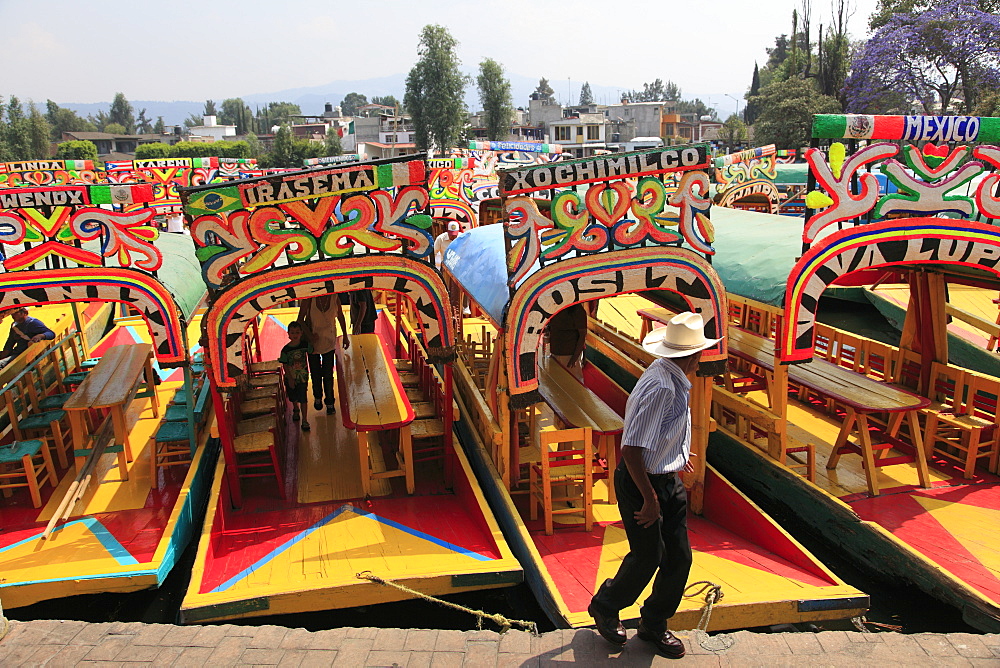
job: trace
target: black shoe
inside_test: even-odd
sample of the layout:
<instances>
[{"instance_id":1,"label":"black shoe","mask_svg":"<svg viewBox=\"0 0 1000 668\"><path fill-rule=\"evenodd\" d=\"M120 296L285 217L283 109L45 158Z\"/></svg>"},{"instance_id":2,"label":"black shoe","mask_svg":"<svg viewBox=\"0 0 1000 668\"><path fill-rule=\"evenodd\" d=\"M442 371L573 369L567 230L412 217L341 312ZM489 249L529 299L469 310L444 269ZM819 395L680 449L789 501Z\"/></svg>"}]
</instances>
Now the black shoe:
<instances>
[{"instance_id":1,"label":"black shoe","mask_svg":"<svg viewBox=\"0 0 1000 668\"><path fill-rule=\"evenodd\" d=\"M301 429L306 432L310 431L311 427L308 421L304 420L303 420L301 424Z\"/></svg>"},{"instance_id":2,"label":"black shoe","mask_svg":"<svg viewBox=\"0 0 1000 668\"><path fill-rule=\"evenodd\" d=\"M331 415L336 413L336 409L334 404L331 404L326 406L326 413L327 415Z\"/></svg>"},{"instance_id":3,"label":"black shoe","mask_svg":"<svg viewBox=\"0 0 1000 668\"><path fill-rule=\"evenodd\" d=\"M323 400L318 398L314 400L314 409L317 410L322 410L323 408Z\"/></svg>"},{"instance_id":4,"label":"black shoe","mask_svg":"<svg viewBox=\"0 0 1000 668\"><path fill-rule=\"evenodd\" d=\"M617 615L607 616L597 610L592 602L588 607L588 612L595 622L595 626L602 637L611 643L620 646L624 645L627 641L627 637L626 632Z\"/></svg>"},{"instance_id":5,"label":"black shoe","mask_svg":"<svg viewBox=\"0 0 1000 668\"><path fill-rule=\"evenodd\" d=\"M659 654L668 658L676 659L684 656L686 651L683 642L679 639L669 630L665 630L660 637L646 630L642 623L640 623L636 636L645 641L650 643L655 647Z\"/></svg>"}]
</instances>

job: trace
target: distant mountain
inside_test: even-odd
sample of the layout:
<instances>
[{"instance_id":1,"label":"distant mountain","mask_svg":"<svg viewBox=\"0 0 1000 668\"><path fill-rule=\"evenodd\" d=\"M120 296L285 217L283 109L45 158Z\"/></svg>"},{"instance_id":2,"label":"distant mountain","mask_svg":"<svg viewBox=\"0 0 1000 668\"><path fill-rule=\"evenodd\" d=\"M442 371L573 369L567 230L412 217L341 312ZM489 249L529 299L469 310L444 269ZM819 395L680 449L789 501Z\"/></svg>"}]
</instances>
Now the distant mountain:
<instances>
[{"instance_id":1,"label":"distant mountain","mask_svg":"<svg viewBox=\"0 0 1000 668\"><path fill-rule=\"evenodd\" d=\"M322 114L327 101L336 106L351 92L361 93L368 98L391 95L402 101L405 94L405 74L401 73L384 77L359 80L338 80L320 86L293 88L269 93L246 94L241 97L252 108L265 105L270 102L284 101L298 104L304 114ZM160 101L132 100L131 103L136 112L145 107L147 117L153 120L162 115L167 126L179 125L191 114L201 115L205 101ZM515 107L527 107L529 98L539 83L539 78L508 73ZM559 103L578 104L582 81L548 79ZM736 102L722 94L689 93L685 90L685 98L697 97L716 106L720 117L724 118L735 111ZM615 104L627 88L590 83L595 102L599 104ZM72 109L85 116L108 110L111 103L67 103L59 102L60 106ZM477 87L473 83L466 88L466 103L470 111L481 110ZM465 70L474 79L477 74L476 70ZM223 98L216 98L215 103L220 104Z\"/></svg>"}]
</instances>

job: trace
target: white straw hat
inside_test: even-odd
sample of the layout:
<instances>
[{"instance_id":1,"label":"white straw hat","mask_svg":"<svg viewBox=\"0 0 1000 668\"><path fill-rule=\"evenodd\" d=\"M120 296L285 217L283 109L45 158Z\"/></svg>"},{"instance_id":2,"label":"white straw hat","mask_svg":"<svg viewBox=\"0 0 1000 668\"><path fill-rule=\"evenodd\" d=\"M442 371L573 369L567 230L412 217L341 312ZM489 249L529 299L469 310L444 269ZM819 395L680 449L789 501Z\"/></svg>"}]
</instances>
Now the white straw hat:
<instances>
[{"instance_id":1,"label":"white straw hat","mask_svg":"<svg viewBox=\"0 0 1000 668\"><path fill-rule=\"evenodd\" d=\"M686 312L673 316L665 327L655 329L644 338L642 346L646 351L658 357L673 358L685 357L713 346L722 339L707 339L704 334L704 324L702 315L690 312Z\"/></svg>"}]
</instances>

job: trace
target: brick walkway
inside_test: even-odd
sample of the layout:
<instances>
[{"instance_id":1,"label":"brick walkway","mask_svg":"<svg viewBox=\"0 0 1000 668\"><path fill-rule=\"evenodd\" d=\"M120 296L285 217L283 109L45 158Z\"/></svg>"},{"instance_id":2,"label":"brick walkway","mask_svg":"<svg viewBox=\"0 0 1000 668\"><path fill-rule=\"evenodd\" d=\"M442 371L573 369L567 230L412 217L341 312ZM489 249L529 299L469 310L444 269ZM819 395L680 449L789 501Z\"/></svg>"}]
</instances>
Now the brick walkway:
<instances>
[{"instance_id":1,"label":"brick walkway","mask_svg":"<svg viewBox=\"0 0 1000 668\"><path fill-rule=\"evenodd\" d=\"M590 630L554 631L535 637L517 630L501 636L491 631L465 632L455 631L347 628L316 632L273 626L177 626L134 623L91 623L68 621L11 622L9 634L0 642L0 666L111 666L166 665L220 668L243 665L384 667L530 667L568 664L634 666L680 665L655 655L643 641L633 638L620 653ZM736 642L727 650L714 654L701 648L690 633L680 632L689 649L684 665L729 666L859 666L879 665L1000 666L1000 635L859 633L843 632L756 634L742 630L729 636Z\"/></svg>"}]
</instances>

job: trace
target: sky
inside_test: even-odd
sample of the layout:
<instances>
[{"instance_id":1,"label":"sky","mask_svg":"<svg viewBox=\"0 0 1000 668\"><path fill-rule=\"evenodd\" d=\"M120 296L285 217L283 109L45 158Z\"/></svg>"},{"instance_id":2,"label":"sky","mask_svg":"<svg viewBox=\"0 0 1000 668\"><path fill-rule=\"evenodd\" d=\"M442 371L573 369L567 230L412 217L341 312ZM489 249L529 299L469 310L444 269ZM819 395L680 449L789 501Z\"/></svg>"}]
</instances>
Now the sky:
<instances>
[{"instance_id":1,"label":"sky","mask_svg":"<svg viewBox=\"0 0 1000 668\"><path fill-rule=\"evenodd\" d=\"M457 52L464 66L473 70L484 58L494 58L510 73L537 78L546 76L557 93L586 80L595 85L635 89L658 78L675 81L687 98L711 94L741 98L749 85L755 60L763 65L776 35L791 32L791 13L803 0L720 0L709 2L631 0L621 6L602 0L379 0L283 0L272 2L223 0L154 2L146 0L0 0L0 24L4 37L5 68L0 80L0 96L14 94L25 100L87 103L110 101L118 90L131 100L213 100L324 84L337 80L359 80L408 72L417 58L419 32L425 24L443 24L459 42ZM863 38L876 0L853 0L856 9L848 28L855 38ZM830 5L820 2L813 4L813 26L829 21Z\"/></svg>"}]
</instances>

